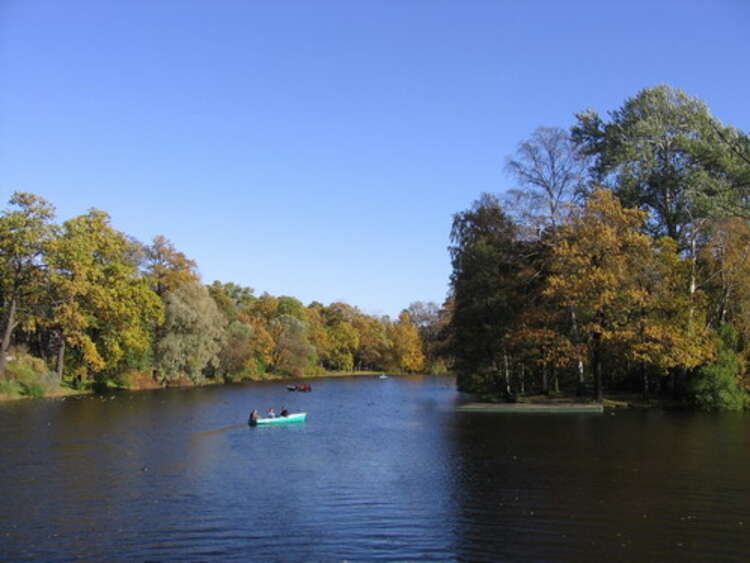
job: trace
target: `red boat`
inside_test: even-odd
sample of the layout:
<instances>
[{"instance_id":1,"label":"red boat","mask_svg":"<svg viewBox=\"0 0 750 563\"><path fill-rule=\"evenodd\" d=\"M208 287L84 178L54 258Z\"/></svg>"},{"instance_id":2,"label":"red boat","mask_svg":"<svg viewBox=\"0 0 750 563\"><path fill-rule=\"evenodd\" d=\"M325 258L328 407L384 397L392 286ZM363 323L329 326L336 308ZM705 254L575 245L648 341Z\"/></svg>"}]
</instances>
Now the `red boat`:
<instances>
[{"instance_id":1,"label":"red boat","mask_svg":"<svg viewBox=\"0 0 750 563\"><path fill-rule=\"evenodd\" d=\"M293 391L308 392L312 391L312 389L311 385L307 384L303 384L299 385L288 385L287 387L288 391Z\"/></svg>"}]
</instances>

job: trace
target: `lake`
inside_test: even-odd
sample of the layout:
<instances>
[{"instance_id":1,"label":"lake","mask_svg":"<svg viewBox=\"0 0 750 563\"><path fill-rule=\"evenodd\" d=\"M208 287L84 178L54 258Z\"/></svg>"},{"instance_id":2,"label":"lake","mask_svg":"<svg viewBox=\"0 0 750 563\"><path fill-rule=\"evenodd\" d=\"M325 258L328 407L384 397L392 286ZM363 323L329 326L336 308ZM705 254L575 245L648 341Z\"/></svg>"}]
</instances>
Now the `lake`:
<instances>
[{"instance_id":1,"label":"lake","mask_svg":"<svg viewBox=\"0 0 750 563\"><path fill-rule=\"evenodd\" d=\"M0 404L0 557L6 560L368 560L629 560L744 560L750 552L750 415L627 410L609 414L525 414L456 413L453 408L462 399L450 377L411 376L387 378L361 377L308 380L312 393L288 392L283 381L114 394L62 400L47 399ZM245 424L250 408L307 411L308 421L294 425L250 428Z\"/></svg>"}]
</instances>

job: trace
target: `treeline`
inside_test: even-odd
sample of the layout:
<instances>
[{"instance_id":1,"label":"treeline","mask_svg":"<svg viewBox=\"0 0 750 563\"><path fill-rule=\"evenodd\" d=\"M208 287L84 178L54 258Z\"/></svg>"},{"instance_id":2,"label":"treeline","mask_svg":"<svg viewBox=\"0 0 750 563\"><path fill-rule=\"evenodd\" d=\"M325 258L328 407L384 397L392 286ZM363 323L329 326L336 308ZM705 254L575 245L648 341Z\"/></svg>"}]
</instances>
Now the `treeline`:
<instances>
[{"instance_id":1,"label":"treeline","mask_svg":"<svg viewBox=\"0 0 750 563\"><path fill-rule=\"evenodd\" d=\"M285 376L315 375L329 371L373 370L395 372L419 372L427 367L422 335L432 306L416 302L395 320L367 315L346 303L304 305L293 297L256 296L251 288L218 281L209 286L201 284L196 264L161 235L145 245L114 229L107 213L95 210L56 225L52 204L31 193L15 193L0 218L0 393L41 395L63 383L80 389L95 386L136 386L266 377L270 374Z\"/></svg>"},{"instance_id":2,"label":"treeline","mask_svg":"<svg viewBox=\"0 0 750 563\"><path fill-rule=\"evenodd\" d=\"M455 215L451 235L452 273L448 343L461 390L514 397L519 394L569 389L603 398L603 388L668 393L707 409L740 409L747 405L746 380L750 338L750 225L748 221L750 186L750 137L719 122L702 102L666 85L641 91L605 118L590 110L577 114L575 125L568 131L558 128L539 128L506 163L520 189L509 191L505 198L484 194L471 208Z\"/></svg>"}]
</instances>

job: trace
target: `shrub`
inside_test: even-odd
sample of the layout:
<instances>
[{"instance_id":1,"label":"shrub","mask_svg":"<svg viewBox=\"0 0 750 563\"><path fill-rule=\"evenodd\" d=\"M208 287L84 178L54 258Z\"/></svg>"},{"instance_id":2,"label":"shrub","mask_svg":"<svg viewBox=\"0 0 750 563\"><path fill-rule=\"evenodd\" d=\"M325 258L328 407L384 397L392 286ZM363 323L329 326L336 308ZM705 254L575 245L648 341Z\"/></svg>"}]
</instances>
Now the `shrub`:
<instances>
[{"instance_id":1,"label":"shrub","mask_svg":"<svg viewBox=\"0 0 750 563\"><path fill-rule=\"evenodd\" d=\"M13 381L0 381L0 397L6 397L10 398L19 396L23 393L19 384Z\"/></svg>"},{"instance_id":2,"label":"shrub","mask_svg":"<svg viewBox=\"0 0 750 563\"><path fill-rule=\"evenodd\" d=\"M55 376L50 371L46 363L41 359L30 355L22 349L15 349L12 353L13 359L6 364L5 377L10 382L15 383L17 389L21 395L36 397L41 397L57 387L57 382Z\"/></svg>"},{"instance_id":3,"label":"shrub","mask_svg":"<svg viewBox=\"0 0 750 563\"><path fill-rule=\"evenodd\" d=\"M742 362L736 350L737 341L736 332L728 325L724 325L718 330L719 341L719 352L714 363L701 368L691 382L689 390L691 401L699 408L703 410L742 410L748 406L748 397L739 380L743 370Z\"/></svg>"}]
</instances>

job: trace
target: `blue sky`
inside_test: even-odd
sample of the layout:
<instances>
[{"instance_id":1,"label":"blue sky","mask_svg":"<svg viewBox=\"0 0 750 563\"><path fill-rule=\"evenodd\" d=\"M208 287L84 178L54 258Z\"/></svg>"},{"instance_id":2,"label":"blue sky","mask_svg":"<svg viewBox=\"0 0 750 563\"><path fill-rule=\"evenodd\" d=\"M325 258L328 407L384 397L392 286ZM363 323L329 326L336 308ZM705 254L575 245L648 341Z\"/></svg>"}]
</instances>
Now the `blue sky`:
<instances>
[{"instance_id":1,"label":"blue sky","mask_svg":"<svg viewBox=\"0 0 750 563\"><path fill-rule=\"evenodd\" d=\"M720 120L750 131L750 1L603 2L351 1L67 1L0 0L0 196L3 208L13 190L36 192L55 204L61 221L97 207L110 213L115 227L145 242L162 233L198 264L204 282L231 281L263 291L325 302L345 301L369 313L394 315L415 300L443 302L451 269L447 249L452 214L467 208L484 191L497 193L514 186L503 172L504 158L539 125L571 126L574 113L590 107L606 114L643 88L666 82L704 100Z\"/></svg>"}]
</instances>

